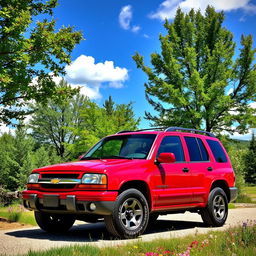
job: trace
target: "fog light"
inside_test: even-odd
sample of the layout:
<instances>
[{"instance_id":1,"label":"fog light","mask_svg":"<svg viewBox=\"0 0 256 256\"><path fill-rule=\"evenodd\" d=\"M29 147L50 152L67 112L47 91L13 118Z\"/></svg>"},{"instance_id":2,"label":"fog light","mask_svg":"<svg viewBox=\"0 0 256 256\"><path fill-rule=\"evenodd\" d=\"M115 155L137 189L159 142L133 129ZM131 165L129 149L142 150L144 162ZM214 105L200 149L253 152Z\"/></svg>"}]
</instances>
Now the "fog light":
<instances>
[{"instance_id":1,"label":"fog light","mask_svg":"<svg viewBox=\"0 0 256 256\"><path fill-rule=\"evenodd\" d=\"M96 205L94 203L90 203L89 207L91 211L95 211L96 209Z\"/></svg>"}]
</instances>

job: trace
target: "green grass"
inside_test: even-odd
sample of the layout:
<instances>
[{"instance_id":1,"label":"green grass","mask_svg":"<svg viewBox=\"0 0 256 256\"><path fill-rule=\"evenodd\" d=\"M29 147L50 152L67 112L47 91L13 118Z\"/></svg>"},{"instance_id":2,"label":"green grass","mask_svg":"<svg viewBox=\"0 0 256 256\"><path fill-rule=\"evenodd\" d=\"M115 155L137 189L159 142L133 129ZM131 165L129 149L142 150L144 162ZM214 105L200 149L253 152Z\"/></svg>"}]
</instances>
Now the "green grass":
<instances>
[{"instance_id":1,"label":"green grass","mask_svg":"<svg viewBox=\"0 0 256 256\"><path fill-rule=\"evenodd\" d=\"M251 198L251 201L256 203L256 186L246 186L248 187L244 187L242 190L242 193L246 195Z\"/></svg>"},{"instance_id":2,"label":"green grass","mask_svg":"<svg viewBox=\"0 0 256 256\"><path fill-rule=\"evenodd\" d=\"M9 207L1 207L0 210L0 217L5 218L10 221L13 222L18 222L35 226L37 225L35 220L34 217L34 213L30 211L25 210L22 206L18 205L13 205Z\"/></svg>"},{"instance_id":3,"label":"green grass","mask_svg":"<svg viewBox=\"0 0 256 256\"><path fill-rule=\"evenodd\" d=\"M157 239L149 242L144 242L140 241L126 245L100 248L86 245L87 246L74 246L58 248L53 249L41 252L30 252L25 256L53 256L57 255L66 256L116 256L120 255L125 256L176 256L180 255L185 256L201 256L234 255L239 256L256 255L256 222L244 223L242 226L230 229L223 232L213 232L201 235L196 234L192 236L191 235L183 238Z\"/></svg>"},{"instance_id":4,"label":"green grass","mask_svg":"<svg viewBox=\"0 0 256 256\"><path fill-rule=\"evenodd\" d=\"M239 194L235 201L235 203L253 203L253 201L251 197L246 194L242 193L243 194Z\"/></svg>"},{"instance_id":5,"label":"green grass","mask_svg":"<svg viewBox=\"0 0 256 256\"><path fill-rule=\"evenodd\" d=\"M236 204L230 203L228 205L228 209L235 209L236 208L235 205Z\"/></svg>"}]
</instances>

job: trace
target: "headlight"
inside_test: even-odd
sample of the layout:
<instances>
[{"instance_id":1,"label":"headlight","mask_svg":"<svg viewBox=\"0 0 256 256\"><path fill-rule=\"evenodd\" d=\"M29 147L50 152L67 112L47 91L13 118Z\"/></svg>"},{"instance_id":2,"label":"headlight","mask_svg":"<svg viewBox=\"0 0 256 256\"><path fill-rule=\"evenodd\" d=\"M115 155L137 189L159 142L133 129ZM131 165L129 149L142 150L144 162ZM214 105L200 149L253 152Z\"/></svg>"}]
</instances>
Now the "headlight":
<instances>
[{"instance_id":1,"label":"headlight","mask_svg":"<svg viewBox=\"0 0 256 256\"><path fill-rule=\"evenodd\" d=\"M36 183L38 183L39 175L40 174L35 173L33 174L31 174L28 178L27 183L31 184Z\"/></svg>"},{"instance_id":2,"label":"headlight","mask_svg":"<svg viewBox=\"0 0 256 256\"><path fill-rule=\"evenodd\" d=\"M107 176L104 174L98 174L86 173L88 174L84 174L84 176L82 178L82 183L85 184L101 184L106 185L107 183Z\"/></svg>"}]
</instances>

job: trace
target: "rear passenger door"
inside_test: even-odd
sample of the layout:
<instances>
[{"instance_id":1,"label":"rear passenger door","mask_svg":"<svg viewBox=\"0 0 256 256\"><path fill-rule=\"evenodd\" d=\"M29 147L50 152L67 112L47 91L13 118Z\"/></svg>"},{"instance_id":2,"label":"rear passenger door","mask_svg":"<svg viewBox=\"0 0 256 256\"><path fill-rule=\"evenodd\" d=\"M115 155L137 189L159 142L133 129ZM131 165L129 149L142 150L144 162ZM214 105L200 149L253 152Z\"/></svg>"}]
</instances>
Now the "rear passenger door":
<instances>
[{"instance_id":1,"label":"rear passenger door","mask_svg":"<svg viewBox=\"0 0 256 256\"><path fill-rule=\"evenodd\" d=\"M155 184L156 192L158 195L156 202L156 206L160 207L164 206L168 208L170 206L179 205L190 204L192 199L192 192L190 186L190 174L187 170L187 165L185 160L185 156L182 143L180 136L165 136L162 140L157 153L157 157L161 153L173 153L177 160L173 163L163 163L158 165L158 177L156 177L157 184Z\"/></svg>"},{"instance_id":2,"label":"rear passenger door","mask_svg":"<svg viewBox=\"0 0 256 256\"><path fill-rule=\"evenodd\" d=\"M214 167L210 161L210 158L208 153L204 142L201 138L192 136L184 136L189 156L189 162L190 184L190 188L193 194L192 199L192 203L203 203L207 201L208 185L207 179L212 171Z\"/></svg>"}]
</instances>

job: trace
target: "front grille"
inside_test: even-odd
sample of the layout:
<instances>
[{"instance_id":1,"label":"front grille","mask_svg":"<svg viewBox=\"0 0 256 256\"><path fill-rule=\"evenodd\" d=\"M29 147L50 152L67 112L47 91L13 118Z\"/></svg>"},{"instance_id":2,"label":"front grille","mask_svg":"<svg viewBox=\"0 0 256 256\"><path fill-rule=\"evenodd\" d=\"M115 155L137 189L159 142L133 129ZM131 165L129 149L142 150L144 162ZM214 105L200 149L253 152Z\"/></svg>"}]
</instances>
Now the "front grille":
<instances>
[{"instance_id":1,"label":"front grille","mask_svg":"<svg viewBox=\"0 0 256 256\"><path fill-rule=\"evenodd\" d=\"M39 180L40 185L42 189L52 189L54 190L63 189L65 190L74 189L77 183L75 180L79 181L78 177L81 175L78 173L56 173L54 170L54 173L41 173L41 177ZM53 180L55 179L59 180L59 184L57 183L55 184L50 181ZM76 184L72 184L72 182L74 183Z\"/></svg>"},{"instance_id":2,"label":"front grille","mask_svg":"<svg viewBox=\"0 0 256 256\"><path fill-rule=\"evenodd\" d=\"M42 188L49 189L71 189L75 188L76 184L40 184Z\"/></svg>"},{"instance_id":3,"label":"front grille","mask_svg":"<svg viewBox=\"0 0 256 256\"><path fill-rule=\"evenodd\" d=\"M79 174L69 174L57 173L51 174L53 173L48 173L46 174L41 174L41 177L44 178L62 178L66 179L64 178L69 179L67 178L73 179L77 179L79 176Z\"/></svg>"}]
</instances>

